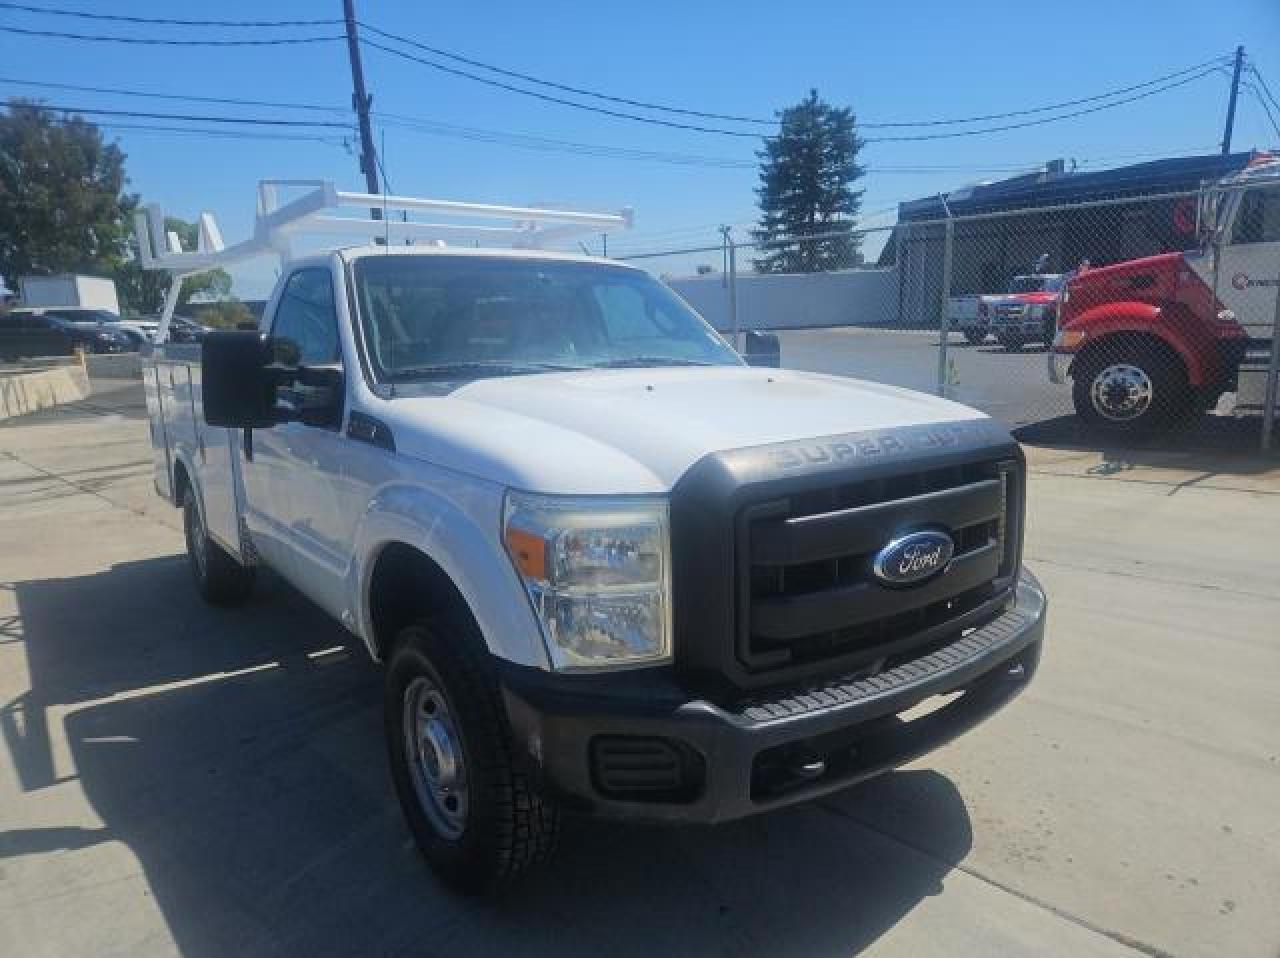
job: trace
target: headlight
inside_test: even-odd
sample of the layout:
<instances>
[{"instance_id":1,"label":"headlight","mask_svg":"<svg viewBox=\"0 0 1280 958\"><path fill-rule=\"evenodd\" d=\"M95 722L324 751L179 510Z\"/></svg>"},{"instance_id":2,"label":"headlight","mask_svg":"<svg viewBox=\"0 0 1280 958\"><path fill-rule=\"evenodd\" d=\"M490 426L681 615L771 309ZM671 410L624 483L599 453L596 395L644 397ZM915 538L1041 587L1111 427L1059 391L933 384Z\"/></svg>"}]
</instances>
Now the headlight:
<instances>
[{"instance_id":1,"label":"headlight","mask_svg":"<svg viewBox=\"0 0 1280 958\"><path fill-rule=\"evenodd\" d=\"M563 670L660 663L671 659L670 559L667 502L649 498L551 497L509 492L505 501L503 539L509 555L524 584L539 623L554 668Z\"/></svg>"}]
</instances>

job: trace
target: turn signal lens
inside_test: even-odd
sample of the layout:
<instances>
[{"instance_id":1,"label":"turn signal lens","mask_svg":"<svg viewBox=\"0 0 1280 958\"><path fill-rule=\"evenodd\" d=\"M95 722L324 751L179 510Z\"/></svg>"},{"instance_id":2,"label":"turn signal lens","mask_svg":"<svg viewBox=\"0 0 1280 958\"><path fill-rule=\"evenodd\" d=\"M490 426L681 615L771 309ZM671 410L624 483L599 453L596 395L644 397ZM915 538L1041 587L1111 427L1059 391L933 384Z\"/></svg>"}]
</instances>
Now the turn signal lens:
<instances>
[{"instance_id":1,"label":"turn signal lens","mask_svg":"<svg viewBox=\"0 0 1280 958\"><path fill-rule=\"evenodd\" d=\"M1078 349L1088 336L1084 330L1064 330L1058 333L1053 346L1054 350L1060 352L1072 352Z\"/></svg>"},{"instance_id":2,"label":"turn signal lens","mask_svg":"<svg viewBox=\"0 0 1280 958\"><path fill-rule=\"evenodd\" d=\"M509 526L506 530L506 544L513 561L521 575L528 578L543 581L547 580L547 540L540 535L522 529Z\"/></svg>"}]
</instances>

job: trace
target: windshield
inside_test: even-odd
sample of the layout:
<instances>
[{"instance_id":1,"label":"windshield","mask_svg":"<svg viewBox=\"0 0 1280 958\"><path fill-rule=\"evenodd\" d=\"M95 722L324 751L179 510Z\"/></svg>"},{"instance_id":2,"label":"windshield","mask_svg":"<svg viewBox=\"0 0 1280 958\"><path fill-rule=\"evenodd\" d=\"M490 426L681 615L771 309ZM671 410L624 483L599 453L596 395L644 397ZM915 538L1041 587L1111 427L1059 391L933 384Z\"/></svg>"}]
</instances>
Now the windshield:
<instances>
[{"instance_id":1,"label":"windshield","mask_svg":"<svg viewBox=\"0 0 1280 958\"><path fill-rule=\"evenodd\" d=\"M495 256L398 255L361 257L354 266L356 294L371 361L378 378L395 381L504 375L572 368L680 365L741 365L741 360L720 336L668 288L639 270L605 264L521 259Z\"/></svg>"},{"instance_id":2,"label":"windshield","mask_svg":"<svg viewBox=\"0 0 1280 958\"><path fill-rule=\"evenodd\" d=\"M1064 277L1056 275L1028 275L1015 277L1011 283L1009 291L1013 293L1046 292L1056 292L1061 290L1064 282Z\"/></svg>"}]
</instances>

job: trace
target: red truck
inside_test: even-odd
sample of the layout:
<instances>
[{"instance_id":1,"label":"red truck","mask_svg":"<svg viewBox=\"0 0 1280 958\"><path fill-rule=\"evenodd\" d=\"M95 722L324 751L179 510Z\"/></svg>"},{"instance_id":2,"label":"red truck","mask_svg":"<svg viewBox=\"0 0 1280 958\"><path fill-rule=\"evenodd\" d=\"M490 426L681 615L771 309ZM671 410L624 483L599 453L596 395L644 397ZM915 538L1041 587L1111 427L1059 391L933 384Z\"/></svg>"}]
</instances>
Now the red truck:
<instances>
[{"instance_id":1,"label":"red truck","mask_svg":"<svg viewBox=\"0 0 1280 958\"><path fill-rule=\"evenodd\" d=\"M1119 433L1149 432L1215 406L1225 392L1237 393L1236 411L1261 410L1280 278L1280 159L1261 155L1244 170L1205 192L1200 211L1201 248L1193 251L1162 254L1078 272L1069 281L1061 298L1058 331L1049 355L1049 376L1054 383L1071 382L1075 411L1088 425Z\"/></svg>"}]
</instances>

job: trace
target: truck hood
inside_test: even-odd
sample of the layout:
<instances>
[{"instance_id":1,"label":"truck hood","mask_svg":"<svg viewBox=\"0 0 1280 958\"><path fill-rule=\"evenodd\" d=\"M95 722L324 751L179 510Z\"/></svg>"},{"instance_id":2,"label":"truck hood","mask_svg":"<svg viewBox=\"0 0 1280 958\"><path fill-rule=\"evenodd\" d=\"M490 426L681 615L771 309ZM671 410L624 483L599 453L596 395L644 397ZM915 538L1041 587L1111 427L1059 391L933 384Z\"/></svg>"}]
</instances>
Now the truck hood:
<instances>
[{"instance_id":1,"label":"truck hood","mask_svg":"<svg viewBox=\"0 0 1280 958\"><path fill-rule=\"evenodd\" d=\"M589 494L659 493L668 491L689 467L709 453L760 445L925 424L987 419L974 409L917 392L855 379L793 371L742 367L691 367L581 371L478 380L442 395L395 398L382 403L377 415L386 420L402 453L520 489L554 493Z\"/></svg>"}]
</instances>

